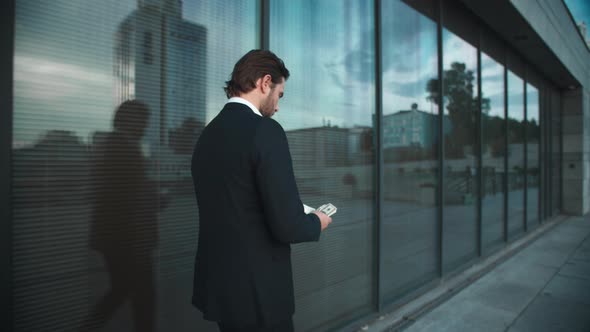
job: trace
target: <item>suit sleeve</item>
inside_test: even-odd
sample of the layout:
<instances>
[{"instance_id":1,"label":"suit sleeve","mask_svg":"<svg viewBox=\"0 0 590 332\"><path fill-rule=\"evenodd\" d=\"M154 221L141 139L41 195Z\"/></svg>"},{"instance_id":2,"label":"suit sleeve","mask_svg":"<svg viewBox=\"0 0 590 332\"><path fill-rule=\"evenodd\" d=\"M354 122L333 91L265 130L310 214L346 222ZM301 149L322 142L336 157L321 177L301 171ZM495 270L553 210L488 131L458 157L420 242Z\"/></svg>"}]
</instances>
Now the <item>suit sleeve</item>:
<instances>
[{"instance_id":1,"label":"suit sleeve","mask_svg":"<svg viewBox=\"0 0 590 332\"><path fill-rule=\"evenodd\" d=\"M274 120L267 118L263 118L256 132L254 157L255 161L255 177L263 205L266 222L276 240L283 243L293 243L313 241L319 240L321 229L319 217L314 214L305 214L296 184L287 139L283 128Z\"/></svg>"}]
</instances>

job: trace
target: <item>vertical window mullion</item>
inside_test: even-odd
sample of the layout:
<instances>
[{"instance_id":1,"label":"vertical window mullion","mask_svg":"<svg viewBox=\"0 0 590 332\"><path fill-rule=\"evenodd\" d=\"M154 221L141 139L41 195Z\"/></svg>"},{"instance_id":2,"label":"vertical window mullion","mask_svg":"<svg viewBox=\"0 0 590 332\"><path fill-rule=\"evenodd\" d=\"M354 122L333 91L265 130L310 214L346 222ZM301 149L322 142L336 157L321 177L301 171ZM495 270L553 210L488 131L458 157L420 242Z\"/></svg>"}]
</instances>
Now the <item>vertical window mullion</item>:
<instances>
[{"instance_id":1,"label":"vertical window mullion","mask_svg":"<svg viewBox=\"0 0 590 332\"><path fill-rule=\"evenodd\" d=\"M478 87L477 92L478 96L477 117L476 129L477 133L477 181L478 185L477 194L477 240L478 256L482 256L482 201L484 189L483 188L482 159L483 148L482 127L482 89L481 66L481 40L482 36L481 29L478 29L477 50L477 74L478 76L477 81Z\"/></svg>"},{"instance_id":2,"label":"vertical window mullion","mask_svg":"<svg viewBox=\"0 0 590 332\"><path fill-rule=\"evenodd\" d=\"M383 242L383 233L381 227L383 217L383 155L382 151L383 145L383 136L382 121L383 111L382 88L382 65L381 32L381 0L375 0L374 5L375 39L375 108L375 126L374 130L376 137L374 151L376 152L375 157L376 164L375 177L375 188L376 220L374 233L375 243L374 247L375 259L374 278L375 284L374 289L376 310L381 311L384 301L384 295L382 290L381 269L381 246Z\"/></svg>"},{"instance_id":3,"label":"vertical window mullion","mask_svg":"<svg viewBox=\"0 0 590 332\"><path fill-rule=\"evenodd\" d=\"M438 157L439 161L438 184L438 226L439 274L442 277L444 273L443 268L443 221L444 183L444 133L444 108L443 85L443 38L442 34L443 6L443 0L437 0L437 36L438 58L438 79L439 83L438 90L438 102L439 106L438 123Z\"/></svg>"}]
</instances>

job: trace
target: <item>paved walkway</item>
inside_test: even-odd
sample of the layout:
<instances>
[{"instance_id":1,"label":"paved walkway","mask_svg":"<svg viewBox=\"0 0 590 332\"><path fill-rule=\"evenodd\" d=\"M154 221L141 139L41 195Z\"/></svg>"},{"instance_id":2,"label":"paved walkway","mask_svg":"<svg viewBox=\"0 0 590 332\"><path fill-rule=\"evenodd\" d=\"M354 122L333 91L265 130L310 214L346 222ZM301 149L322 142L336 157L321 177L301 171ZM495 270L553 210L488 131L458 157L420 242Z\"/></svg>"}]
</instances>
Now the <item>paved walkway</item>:
<instances>
[{"instance_id":1,"label":"paved walkway","mask_svg":"<svg viewBox=\"0 0 590 332\"><path fill-rule=\"evenodd\" d=\"M547 331L590 332L590 216L584 217L571 217L557 225L521 251L431 311L417 318L413 324L405 327L404 332L433 331L507 331L516 332L533 331L538 332Z\"/></svg>"},{"instance_id":2,"label":"paved walkway","mask_svg":"<svg viewBox=\"0 0 590 332\"><path fill-rule=\"evenodd\" d=\"M584 217L570 217L560 216L531 231L529 235L512 242L503 249L485 258L426 293L369 323L359 328L349 331L362 332L403 331L408 332L484 331L539 332L549 331L590 332L590 214Z\"/></svg>"}]
</instances>

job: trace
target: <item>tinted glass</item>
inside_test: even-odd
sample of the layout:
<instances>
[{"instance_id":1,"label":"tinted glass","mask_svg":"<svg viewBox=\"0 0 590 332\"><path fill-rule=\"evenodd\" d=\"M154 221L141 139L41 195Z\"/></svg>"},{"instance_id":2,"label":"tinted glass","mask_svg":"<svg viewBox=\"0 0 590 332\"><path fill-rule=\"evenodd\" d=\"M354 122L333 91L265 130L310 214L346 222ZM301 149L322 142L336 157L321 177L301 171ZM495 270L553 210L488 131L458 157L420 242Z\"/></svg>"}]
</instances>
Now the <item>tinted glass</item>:
<instances>
[{"instance_id":1,"label":"tinted glass","mask_svg":"<svg viewBox=\"0 0 590 332\"><path fill-rule=\"evenodd\" d=\"M258 1L141 0L111 1L71 1L59 0L48 2L16 0L13 175L14 249L14 322L16 331L74 331L102 327L106 331L217 331L217 326L202 321L200 313L191 305L193 265L198 235L198 218L189 165L193 146L201 129L223 107L225 96L222 87L238 57L258 45ZM142 102L124 106L116 116L115 110L130 98Z\"/></svg>"},{"instance_id":2,"label":"tinted glass","mask_svg":"<svg viewBox=\"0 0 590 332\"><path fill-rule=\"evenodd\" d=\"M526 174L527 180L527 204L527 224L528 230L538 224L540 220L539 216L540 174L540 160L539 156L540 150L540 135L539 90L530 84L527 84L527 111L526 134L527 138L526 142L527 146Z\"/></svg>"},{"instance_id":3,"label":"tinted glass","mask_svg":"<svg viewBox=\"0 0 590 332\"><path fill-rule=\"evenodd\" d=\"M270 49L283 59L292 74L285 86L285 94L275 119L285 128L291 151L297 183L304 203L313 207L330 202L339 208L334 221L318 243L293 245L293 265L296 299L295 330L304 330L316 327L323 331L334 321L357 316L371 309L373 284L374 164L373 121L375 112L374 75L374 27L372 2L359 0L351 1L277 1L270 1Z\"/></svg>"},{"instance_id":4,"label":"tinted glass","mask_svg":"<svg viewBox=\"0 0 590 332\"><path fill-rule=\"evenodd\" d=\"M443 264L446 269L451 269L465 262L477 254L477 143L477 119L479 112L477 94L477 49L469 43L449 30L443 29L443 59L444 63L443 84L444 109L443 114L444 155L445 163L444 175L443 242Z\"/></svg>"},{"instance_id":5,"label":"tinted glass","mask_svg":"<svg viewBox=\"0 0 590 332\"><path fill-rule=\"evenodd\" d=\"M429 90L432 81L437 79L437 24L432 18L434 4L430 1L383 1L382 8L383 115L382 119L383 135L383 206L381 262L381 281L387 298L394 299L414 289L437 276L438 269L437 238L437 212L438 162L438 127L439 109L434 91Z\"/></svg>"},{"instance_id":6,"label":"tinted glass","mask_svg":"<svg viewBox=\"0 0 590 332\"><path fill-rule=\"evenodd\" d=\"M505 95L504 84L504 67L485 53L481 53L482 96L481 103L482 113L481 117L482 125L482 204L482 241L484 247L488 247L503 240L504 217L505 178L506 138L504 100Z\"/></svg>"},{"instance_id":7,"label":"tinted glass","mask_svg":"<svg viewBox=\"0 0 590 332\"><path fill-rule=\"evenodd\" d=\"M507 89L508 95L508 167L508 210L507 214L508 218L508 236L512 237L521 233L524 229L524 213L525 209L524 194L524 188L525 180L524 176L525 158L524 151L525 125L524 102L524 89L523 80L509 69L508 74L508 85Z\"/></svg>"},{"instance_id":8,"label":"tinted glass","mask_svg":"<svg viewBox=\"0 0 590 332\"><path fill-rule=\"evenodd\" d=\"M559 90L551 88L550 90L550 103L549 107L550 117L551 120L548 125L551 133L550 139L551 151L550 171L551 177L551 200L552 212L554 216L559 213L561 209L561 199L562 187L561 183L562 165L562 128L561 105L561 100Z\"/></svg>"}]
</instances>

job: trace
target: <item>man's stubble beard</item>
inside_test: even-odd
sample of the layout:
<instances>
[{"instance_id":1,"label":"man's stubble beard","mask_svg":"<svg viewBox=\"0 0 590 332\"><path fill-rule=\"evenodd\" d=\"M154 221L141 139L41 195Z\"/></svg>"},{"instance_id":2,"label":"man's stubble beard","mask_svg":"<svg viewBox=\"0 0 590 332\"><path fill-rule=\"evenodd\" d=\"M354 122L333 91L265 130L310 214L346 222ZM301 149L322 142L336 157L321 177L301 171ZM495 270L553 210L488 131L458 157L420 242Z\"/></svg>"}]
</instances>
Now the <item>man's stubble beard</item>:
<instances>
[{"instance_id":1,"label":"man's stubble beard","mask_svg":"<svg viewBox=\"0 0 590 332\"><path fill-rule=\"evenodd\" d=\"M271 94L270 94L262 101L260 109L261 114L265 117L272 117L274 114L274 109L272 109L271 100L272 93L273 91L271 89Z\"/></svg>"}]
</instances>

